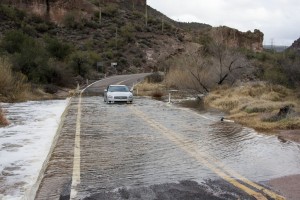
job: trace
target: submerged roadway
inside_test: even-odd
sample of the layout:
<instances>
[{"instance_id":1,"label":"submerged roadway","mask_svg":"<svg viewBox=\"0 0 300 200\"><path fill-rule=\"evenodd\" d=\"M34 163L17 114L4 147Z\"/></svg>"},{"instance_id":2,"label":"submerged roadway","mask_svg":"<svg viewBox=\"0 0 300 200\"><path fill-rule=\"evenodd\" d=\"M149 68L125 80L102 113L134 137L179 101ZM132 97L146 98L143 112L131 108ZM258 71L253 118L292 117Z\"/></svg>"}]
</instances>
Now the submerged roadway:
<instances>
[{"instance_id":1,"label":"submerged roadway","mask_svg":"<svg viewBox=\"0 0 300 200\"><path fill-rule=\"evenodd\" d=\"M66 110L49 160L41 177L41 181L35 199L40 200L51 199L82 199L87 200L110 199L114 200L119 199L166 200L181 199L185 200L208 199L285 199L282 195L266 186L263 181L286 175L299 173L299 146L292 144L285 146L275 138L261 136L254 131L240 126L234 123L221 122L218 114L205 112L201 113L188 109L142 97L136 97L133 104L106 104L103 100L103 89L110 84L124 84L130 87L143 79L147 74L112 76L89 86L76 97L72 98ZM291 154L290 158L282 158L287 154Z\"/></svg>"}]
</instances>

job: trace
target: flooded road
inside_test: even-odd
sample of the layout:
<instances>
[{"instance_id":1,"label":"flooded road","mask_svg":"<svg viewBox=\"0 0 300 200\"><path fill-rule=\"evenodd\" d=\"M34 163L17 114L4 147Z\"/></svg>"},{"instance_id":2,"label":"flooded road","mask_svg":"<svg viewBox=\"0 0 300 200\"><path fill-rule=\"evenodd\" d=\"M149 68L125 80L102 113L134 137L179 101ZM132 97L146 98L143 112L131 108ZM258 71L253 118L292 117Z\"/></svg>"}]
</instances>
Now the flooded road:
<instances>
[{"instance_id":1,"label":"flooded road","mask_svg":"<svg viewBox=\"0 0 300 200\"><path fill-rule=\"evenodd\" d=\"M146 98L136 98L133 104L104 104L102 96L83 96L81 100L73 99L68 112L71 118L66 118L66 122L62 130L62 134L47 170L36 199L71 199L101 199L276 199L280 199L278 193L270 190L263 185L265 181L278 177L294 174L300 174L300 145L292 142L282 142L275 137L257 133L253 130L231 122L221 122L219 114L206 112L201 113L185 108ZM80 127L78 132L78 124L75 125L78 100L81 101Z\"/></svg>"}]
</instances>

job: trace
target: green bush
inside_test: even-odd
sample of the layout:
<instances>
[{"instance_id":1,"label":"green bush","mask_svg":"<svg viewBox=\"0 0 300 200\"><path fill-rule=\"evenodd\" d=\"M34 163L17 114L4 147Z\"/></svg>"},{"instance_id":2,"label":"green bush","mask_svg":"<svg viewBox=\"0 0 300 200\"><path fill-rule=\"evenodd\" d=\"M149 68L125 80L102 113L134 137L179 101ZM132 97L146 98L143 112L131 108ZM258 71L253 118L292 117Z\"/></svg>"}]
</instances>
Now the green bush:
<instances>
[{"instance_id":1,"label":"green bush","mask_svg":"<svg viewBox=\"0 0 300 200\"><path fill-rule=\"evenodd\" d=\"M8 31L5 33L1 43L1 48L5 51L6 51L11 54L15 53L16 52L20 53L23 45L24 41L29 40L30 37L26 34L19 30L11 30L13 31Z\"/></svg>"},{"instance_id":2,"label":"green bush","mask_svg":"<svg viewBox=\"0 0 300 200\"><path fill-rule=\"evenodd\" d=\"M32 37L36 37L37 36L37 32L35 28L36 27L32 27L34 26L28 24L24 24L22 27L22 31L26 34Z\"/></svg>"},{"instance_id":3,"label":"green bush","mask_svg":"<svg viewBox=\"0 0 300 200\"><path fill-rule=\"evenodd\" d=\"M71 54L72 50L71 46L67 43L60 41L56 38L45 37L46 46L46 50L50 53L50 55L62 61L63 60L69 55Z\"/></svg>"},{"instance_id":4,"label":"green bush","mask_svg":"<svg viewBox=\"0 0 300 200\"><path fill-rule=\"evenodd\" d=\"M74 52L70 55L69 66L72 68L75 75L79 75L83 77L86 77L89 72L90 66L88 65L89 63L88 57L89 59L89 57L87 52L79 51L75 51L77 52Z\"/></svg>"},{"instance_id":5,"label":"green bush","mask_svg":"<svg viewBox=\"0 0 300 200\"><path fill-rule=\"evenodd\" d=\"M65 63L54 61L56 60L49 60L48 64L49 68L48 70L47 79L48 83L60 86L65 86L69 87L74 85L76 84L72 81L71 77L73 77L73 74L71 69L65 65Z\"/></svg>"},{"instance_id":6,"label":"green bush","mask_svg":"<svg viewBox=\"0 0 300 200\"><path fill-rule=\"evenodd\" d=\"M121 28L121 35L125 40L126 42L130 42L134 41L134 33L135 29L133 25L132 24L128 24L122 27Z\"/></svg>"},{"instance_id":7,"label":"green bush","mask_svg":"<svg viewBox=\"0 0 300 200\"><path fill-rule=\"evenodd\" d=\"M63 20L63 24L68 28L77 29L82 29L84 27L84 23L82 21L79 16L81 15L77 12L75 11L71 11L69 12L65 15L65 16Z\"/></svg>"},{"instance_id":8,"label":"green bush","mask_svg":"<svg viewBox=\"0 0 300 200\"><path fill-rule=\"evenodd\" d=\"M288 85L288 79L286 75L280 68L276 67L273 67L266 69L264 73L264 79L274 84Z\"/></svg>"},{"instance_id":9,"label":"green bush","mask_svg":"<svg viewBox=\"0 0 300 200\"><path fill-rule=\"evenodd\" d=\"M38 32L42 33L46 33L50 28L48 24L46 23L40 23L36 25L35 24L35 28Z\"/></svg>"},{"instance_id":10,"label":"green bush","mask_svg":"<svg viewBox=\"0 0 300 200\"><path fill-rule=\"evenodd\" d=\"M119 8L117 4L111 3L107 5L104 9L102 13L104 17L105 16L112 17L117 15L118 14L118 10Z\"/></svg>"},{"instance_id":11,"label":"green bush","mask_svg":"<svg viewBox=\"0 0 300 200\"><path fill-rule=\"evenodd\" d=\"M19 10L13 7L2 4L0 4L0 13L10 19L17 20L22 20L24 19L26 15L24 11Z\"/></svg>"}]
</instances>

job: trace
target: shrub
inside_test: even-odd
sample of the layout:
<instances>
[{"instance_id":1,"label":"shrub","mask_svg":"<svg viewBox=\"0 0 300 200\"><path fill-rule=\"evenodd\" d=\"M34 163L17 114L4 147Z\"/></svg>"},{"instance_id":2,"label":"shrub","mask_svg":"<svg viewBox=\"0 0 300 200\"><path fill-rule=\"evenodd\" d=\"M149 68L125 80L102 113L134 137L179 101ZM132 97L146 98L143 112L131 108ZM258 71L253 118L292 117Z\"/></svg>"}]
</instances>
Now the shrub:
<instances>
[{"instance_id":1,"label":"shrub","mask_svg":"<svg viewBox=\"0 0 300 200\"><path fill-rule=\"evenodd\" d=\"M74 29L79 29L83 28L83 24L79 16L81 15L77 12L73 11L70 12L68 12L65 16L63 20L63 23L66 27Z\"/></svg>"},{"instance_id":2,"label":"shrub","mask_svg":"<svg viewBox=\"0 0 300 200\"><path fill-rule=\"evenodd\" d=\"M117 4L116 4L111 3L107 5L104 9L102 14L105 16L113 17L113 16L117 15L118 11L119 8Z\"/></svg>"},{"instance_id":3,"label":"shrub","mask_svg":"<svg viewBox=\"0 0 300 200\"><path fill-rule=\"evenodd\" d=\"M160 83L164 80L164 76L158 72L155 72L145 78L146 81L150 83Z\"/></svg>"},{"instance_id":4,"label":"shrub","mask_svg":"<svg viewBox=\"0 0 300 200\"><path fill-rule=\"evenodd\" d=\"M19 10L13 7L8 6L3 4L0 4L0 13L8 18L15 20L23 20L25 16L26 15L24 11Z\"/></svg>"},{"instance_id":5,"label":"shrub","mask_svg":"<svg viewBox=\"0 0 300 200\"><path fill-rule=\"evenodd\" d=\"M25 76L22 74L17 72L13 72L11 66L7 58L0 58L0 86L1 84L0 91L0 95L1 101L8 101L19 100L24 99L24 96L28 95L30 92L30 87Z\"/></svg>"},{"instance_id":6,"label":"shrub","mask_svg":"<svg viewBox=\"0 0 300 200\"><path fill-rule=\"evenodd\" d=\"M246 107L245 110L245 112L250 113L261 113L267 111L267 108L263 107Z\"/></svg>"},{"instance_id":7,"label":"shrub","mask_svg":"<svg viewBox=\"0 0 300 200\"><path fill-rule=\"evenodd\" d=\"M48 24L44 23L40 23L35 26L35 27L38 32L42 33L46 33L50 28Z\"/></svg>"},{"instance_id":8,"label":"shrub","mask_svg":"<svg viewBox=\"0 0 300 200\"><path fill-rule=\"evenodd\" d=\"M22 26L22 31L26 34L32 37L36 37L37 36L37 32L35 28L32 26L28 24L26 24Z\"/></svg>"},{"instance_id":9,"label":"shrub","mask_svg":"<svg viewBox=\"0 0 300 200\"><path fill-rule=\"evenodd\" d=\"M224 100L219 102L218 104L219 108L220 106L223 110L230 111L237 107L239 103L239 102L235 100L225 99Z\"/></svg>"},{"instance_id":10,"label":"shrub","mask_svg":"<svg viewBox=\"0 0 300 200\"><path fill-rule=\"evenodd\" d=\"M122 27L121 28L121 36L128 42L132 42L134 38L134 37L133 33L135 28L134 27L132 24L128 24Z\"/></svg>"},{"instance_id":11,"label":"shrub","mask_svg":"<svg viewBox=\"0 0 300 200\"><path fill-rule=\"evenodd\" d=\"M70 56L69 64L70 66L73 70L76 75L79 75L83 77L86 77L87 73L88 75L89 69L88 60L88 56L87 52L79 51L73 52Z\"/></svg>"},{"instance_id":12,"label":"shrub","mask_svg":"<svg viewBox=\"0 0 300 200\"><path fill-rule=\"evenodd\" d=\"M12 54L16 52L21 52L21 49L23 45L24 41L28 40L30 37L22 32L23 31L15 30L11 30L13 31L8 31L4 34L4 38L2 40L1 44L1 48L2 48L9 53Z\"/></svg>"},{"instance_id":13,"label":"shrub","mask_svg":"<svg viewBox=\"0 0 300 200\"><path fill-rule=\"evenodd\" d=\"M72 81L71 77L73 77L73 75L72 71L66 64L61 62L57 62L56 60L51 59L48 63L49 69L47 70L48 72L47 81L48 83L60 86L72 87L75 83L76 82Z\"/></svg>"},{"instance_id":14,"label":"shrub","mask_svg":"<svg viewBox=\"0 0 300 200\"><path fill-rule=\"evenodd\" d=\"M5 126L9 124L8 120L5 118L2 108L0 106L0 126Z\"/></svg>"},{"instance_id":15,"label":"shrub","mask_svg":"<svg viewBox=\"0 0 300 200\"><path fill-rule=\"evenodd\" d=\"M276 67L276 68L273 67L271 68L266 69L264 75L264 79L274 84L279 84L287 86L289 81L288 80L287 76L286 75L280 68Z\"/></svg>"},{"instance_id":16,"label":"shrub","mask_svg":"<svg viewBox=\"0 0 300 200\"><path fill-rule=\"evenodd\" d=\"M43 46L40 42L39 40L35 40L32 38L28 38L22 43L20 52L13 54L11 59L13 63L13 67L15 71L20 71L27 76L29 80L35 83L47 83L47 64L49 57L49 56Z\"/></svg>"},{"instance_id":17,"label":"shrub","mask_svg":"<svg viewBox=\"0 0 300 200\"><path fill-rule=\"evenodd\" d=\"M64 60L69 54L70 56L71 50L72 52L71 46L67 43L57 40L59 39L46 37L45 40L46 44L46 48L47 50L50 54L51 55L59 60Z\"/></svg>"}]
</instances>

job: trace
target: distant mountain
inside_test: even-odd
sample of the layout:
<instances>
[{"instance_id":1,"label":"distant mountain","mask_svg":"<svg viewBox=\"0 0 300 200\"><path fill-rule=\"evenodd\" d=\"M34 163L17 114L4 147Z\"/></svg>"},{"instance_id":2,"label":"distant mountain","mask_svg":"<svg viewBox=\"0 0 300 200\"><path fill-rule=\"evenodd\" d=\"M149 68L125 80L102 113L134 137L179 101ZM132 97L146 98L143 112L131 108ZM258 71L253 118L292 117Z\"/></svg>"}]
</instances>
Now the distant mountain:
<instances>
[{"instance_id":1,"label":"distant mountain","mask_svg":"<svg viewBox=\"0 0 300 200\"><path fill-rule=\"evenodd\" d=\"M285 46L273 45L264 45L263 48L269 50L273 50L277 52L281 52L285 51L288 47L289 46Z\"/></svg>"}]
</instances>

